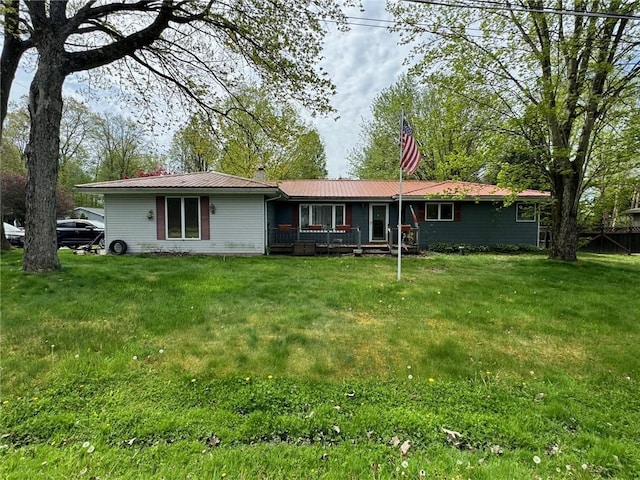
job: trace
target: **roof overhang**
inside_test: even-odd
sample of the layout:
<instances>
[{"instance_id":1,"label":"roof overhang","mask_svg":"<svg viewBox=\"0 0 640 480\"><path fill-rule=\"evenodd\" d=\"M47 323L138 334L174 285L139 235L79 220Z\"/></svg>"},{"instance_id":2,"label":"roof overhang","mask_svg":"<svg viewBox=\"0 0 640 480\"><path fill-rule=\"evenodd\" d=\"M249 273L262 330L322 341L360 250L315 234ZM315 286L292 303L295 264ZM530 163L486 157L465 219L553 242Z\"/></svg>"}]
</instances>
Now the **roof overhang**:
<instances>
[{"instance_id":1,"label":"roof overhang","mask_svg":"<svg viewBox=\"0 0 640 480\"><path fill-rule=\"evenodd\" d=\"M430 195L426 196L402 195L403 201L447 201L451 202L455 201L470 202L503 202L507 199L521 202L526 201L535 202L546 201L550 200L550 195L531 195L510 197L501 195L469 195L465 196L455 195ZM393 200L398 201L400 196L394 195Z\"/></svg>"},{"instance_id":2,"label":"roof overhang","mask_svg":"<svg viewBox=\"0 0 640 480\"><path fill-rule=\"evenodd\" d=\"M258 187L254 188L240 187L213 187L209 188L199 187L192 188L188 187L146 187L142 188L122 187L76 186L75 190L82 193L105 195L137 195L141 196L146 195L165 195L167 196L204 195L263 195L269 197L278 197L281 193L277 187Z\"/></svg>"},{"instance_id":3,"label":"roof overhang","mask_svg":"<svg viewBox=\"0 0 640 480\"><path fill-rule=\"evenodd\" d=\"M331 203L365 202L372 203L390 203L394 201L394 199L388 196L382 197L332 197L310 196L286 196L287 199L298 202Z\"/></svg>"}]
</instances>

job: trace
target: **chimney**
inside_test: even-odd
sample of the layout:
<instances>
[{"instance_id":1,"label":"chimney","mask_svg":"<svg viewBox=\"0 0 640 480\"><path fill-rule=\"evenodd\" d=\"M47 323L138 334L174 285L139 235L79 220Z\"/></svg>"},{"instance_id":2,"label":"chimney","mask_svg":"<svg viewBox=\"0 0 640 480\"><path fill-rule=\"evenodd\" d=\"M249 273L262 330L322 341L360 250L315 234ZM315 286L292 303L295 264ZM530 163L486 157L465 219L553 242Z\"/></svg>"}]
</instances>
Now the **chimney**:
<instances>
[{"instance_id":1,"label":"chimney","mask_svg":"<svg viewBox=\"0 0 640 480\"><path fill-rule=\"evenodd\" d=\"M257 169L254 175L253 180L259 182L265 182L265 175L264 166L260 165Z\"/></svg>"}]
</instances>

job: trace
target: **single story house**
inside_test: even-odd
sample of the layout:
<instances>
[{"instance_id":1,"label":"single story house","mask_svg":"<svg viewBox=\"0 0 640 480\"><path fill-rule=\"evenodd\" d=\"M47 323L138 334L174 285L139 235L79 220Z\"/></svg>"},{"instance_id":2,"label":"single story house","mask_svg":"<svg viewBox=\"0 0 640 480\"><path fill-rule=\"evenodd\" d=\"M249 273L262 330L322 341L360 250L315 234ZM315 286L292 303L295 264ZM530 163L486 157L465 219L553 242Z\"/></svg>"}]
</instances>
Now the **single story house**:
<instances>
[{"instance_id":1,"label":"single story house","mask_svg":"<svg viewBox=\"0 0 640 480\"><path fill-rule=\"evenodd\" d=\"M269 200L280 196L278 185L215 172L197 173L144 177L77 185L78 191L103 195L105 214L105 244L110 247L115 241L125 241L127 253L171 252L235 255L264 254L267 249L267 238L266 211Z\"/></svg>"},{"instance_id":2,"label":"single story house","mask_svg":"<svg viewBox=\"0 0 640 480\"><path fill-rule=\"evenodd\" d=\"M392 248L398 245L399 182L392 180L288 180L275 183L212 172L137 178L78 185L80 192L104 195L107 246L117 240L126 242L128 253L161 252L181 252L219 254L263 254L276 251L299 253L307 249L332 249ZM515 195L510 191L493 185L450 181L441 182L405 180L402 185L401 242L403 247L418 251L440 242L491 246L497 244L537 245L539 236L539 202L550 199L547 192L526 190Z\"/></svg>"},{"instance_id":3,"label":"single story house","mask_svg":"<svg viewBox=\"0 0 640 480\"><path fill-rule=\"evenodd\" d=\"M74 218L84 218L88 220L103 222L104 223L105 216L103 208L91 207L76 207L73 211Z\"/></svg>"}]
</instances>

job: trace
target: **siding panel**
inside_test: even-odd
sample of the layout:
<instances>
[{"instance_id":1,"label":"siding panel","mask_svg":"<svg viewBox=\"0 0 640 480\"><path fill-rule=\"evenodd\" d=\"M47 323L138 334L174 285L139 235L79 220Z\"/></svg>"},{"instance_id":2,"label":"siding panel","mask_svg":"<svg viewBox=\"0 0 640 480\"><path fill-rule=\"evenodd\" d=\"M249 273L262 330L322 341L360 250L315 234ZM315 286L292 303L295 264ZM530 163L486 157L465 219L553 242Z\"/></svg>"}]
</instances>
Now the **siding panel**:
<instances>
[{"instance_id":1,"label":"siding panel","mask_svg":"<svg viewBox=\"0 0 640 480\"><path fill-rule=\"evenodd\" d=\"M420 223L420 248L426 248L429 244L441 242L450 243L461 243L479 246L493 246L500 243L519 245L537 245L538 233L538 222L516 222L515 211L515 205L505 206L500 202L465 202L462 206L464 215L460 216L460 221L445 222L424 221Z\"/></svg>"},{"instance_id":2,"label":"siding panel","mask_svg":"<svg viewBox=\"0 0 640 480\"><path fill-rule=\"evenodd\" d=\"M160 215L164 216L164 207L159 210L155 196L137 195L105 195L105 208L108 212L106 220L106 245L117 239L127 242L127 252L133 254L159 252L167 252L205 254L265 254L264 213L264 199L262 195L228 196L210 196L209 203L215 205L215 214L211 214L209 210L200 213L208 215L210 240L159 240L156 220ZM147 214L149 210L153 210L156 218L149 221Z\"/></svg>"}]
</instances>

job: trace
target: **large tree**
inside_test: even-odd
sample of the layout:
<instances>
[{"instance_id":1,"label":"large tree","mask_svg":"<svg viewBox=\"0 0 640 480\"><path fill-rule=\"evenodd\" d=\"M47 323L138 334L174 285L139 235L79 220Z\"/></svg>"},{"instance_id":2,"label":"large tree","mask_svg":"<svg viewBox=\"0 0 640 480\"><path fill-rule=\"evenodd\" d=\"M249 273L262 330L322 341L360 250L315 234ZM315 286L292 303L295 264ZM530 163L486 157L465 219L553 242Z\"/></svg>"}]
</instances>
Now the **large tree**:
<instances>
[{"instance_id":1,"label":"large tree","mask_svg":"<svg viewBox=\"0 0 640 480\"><path fill-rule=\"evenodd\" d=\"M216 140L216 135L212 128L211 122L205 116L200 113L196 113L190 117L187 123L174 134L169 152L169 158L170 168L174 171L182 172L186 173L191 172L201 172L213 170L216 164L218 146Z\"/></svg>"},{"instance_id":2,"label":"large tree","mask_svg":"<svg viewBox=\"0 0 640 480\"><path fill-rule=\"evenodd\" d=\"M93 162L93 168L96 180L101 181L113 180L134 177L139 170L152 170L158 166L158 159L153 157L148 151L149 142L146 141L144 129L137 122L119 115L109 113L98 116L93 134L93 143L95 147Z\"/></svg>"},{"instance_id":3,"label":"large tree","mask_svg":"<svg viewBox=\"0 0 640 480\"><path fill-rule=\"evenodd\" d=\"M413 2L396 2L392 7L405 42L415 42L415 53L420 61L417 70L427 77L436 70L453 72L482 87L479 91L490 88L501 98L502 113L510 116L512 121L507 127L530 143L532 160L542 163L550 182L552 195L552 242L550 258L575 261L578 244L578 207L595 140L615 106L626 101L638 86L636 80L640 71L640 23L637 15L640 10L640 2L623 0L575 0L550 4L541 0L516 0L512 2L461 3L445 6L417 0ZM544 127L531 135L530 122L538 123ZM480 104L483 99L473 99L476 88L464 93Z\"/></svg>"},{"instance_id":4,"label":"large tree","mask_svg":"<svg viewBox=\"0 0 640 480\"><path fill-rule=\"evenodd\" d=\"M323 178L327 176L325 152L319 134L302 120L294 105L288 101L276 101L265 87L246 85L239 88L228 98L221 103L219 109L229 112L226 118L214 117L205 118L201 115L193 116L185 127L177 132L172 141L171 157L180 171L205 171L214 169L226 173L251 178L260 166L264 168L266 180L305 178Z\"/></svg>"},{"instance_id":5,"label":"large tree","mask_svg":"<svg viewBox=\"0 0 640 480\"><path fill-rule=\"evenodd\" d=\"M382 91L373 101L371 118L363 121L361 127L361 145L350 153L351 174L359 178L397 178L399 171L399 147L400 117L402 109L413 128L413 135L417 139L423 159L413 177L420 179L439 180L453 179L475 181L480 179L488 161L487 149L489 145L495 145L495 141L489 141L492 132L483 129L490 111L480 108L456 93L464 89L463 79L444 76L421 86L415 77L402 76L395 84Z\"/></svg>"},{"instance_id":6,"label":"large tree","mask_svg":"<svg viewBox=\"0 0 640 480\"><path fill-rule=\"evenodd\" d=\"M327 174L324 147L317 132L302 121L298 112L290 102L276 102L263 88L245 87L226 103L225 107L231 111L234 122L221 123L216 127L220 147L217 165L219 171L251 178L260 166L264 168L266 180L273 180L303 178L324 178Z\"/></svg>"},{"instance_id":7,"label":"large tree","mask_svg":"<svg viewBox=\"0 0 640 480\"><path fill-rule=\"evenodd\" d=\"M585 192L581 206L581 224L587 227L602 226L623 226L630 223L630 218L623 213L628 209L635 207L634 196L640 189L640 119L640 97L636 102L629 105L630 112L623 110L618 118L614 117L599 136L585 180Z\"/></svg>"},{"instance_id":8,"label":"large tree","mask_svg":"<svg viewBox=\"0 0 640 480\"><path fill-rule=\"evenodd\" d=\"M169 100L180 97L197 103L211 114L226 115L208 100L216 94L230 92L250 71L257 75L277 98L290 97L317 111L330 111L329 98L334 89L330 81L314 67L319 59L326 18L343 20L338 0L261 0L224 2L211 0L141 0L129 2L92 0L83 2L26 0L4 0L4 20L5 36L1 61L1 124L6 114L6 100L21 57L32 48L37 52L36 69L29 91L30 137L27 159L27 200L28 206L23 267L26 271L46 271L59 268L55 230L55 206L63 84L70 75L101 68L105 75L126 72L131 84L138 87L138 93L130 98L144 102L152 95L148 81L153 79L166 87L163 97ZM157 112L149 107L146 111L157 116Z\"/></svg>"}]
</instances>

